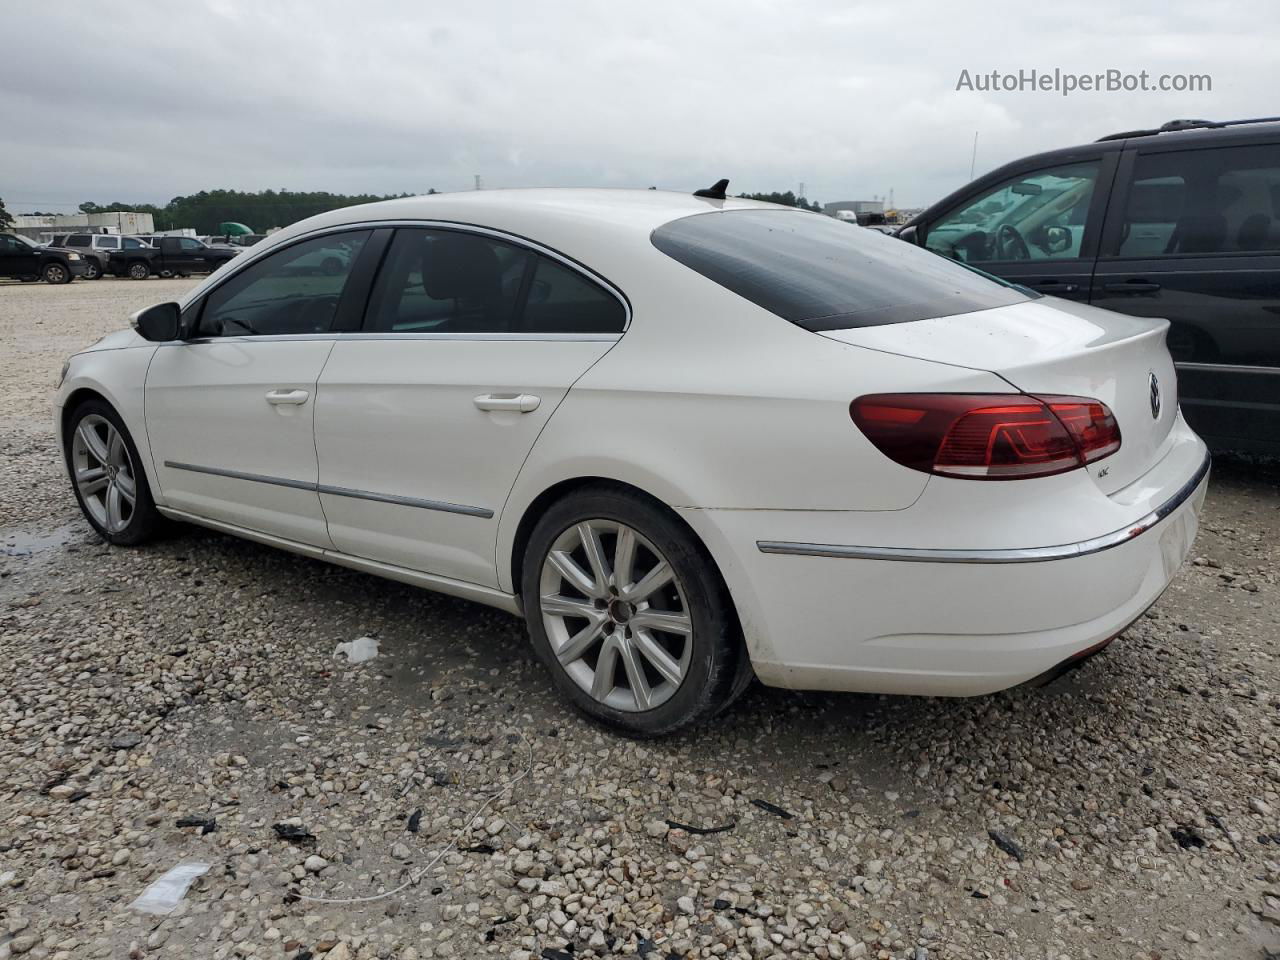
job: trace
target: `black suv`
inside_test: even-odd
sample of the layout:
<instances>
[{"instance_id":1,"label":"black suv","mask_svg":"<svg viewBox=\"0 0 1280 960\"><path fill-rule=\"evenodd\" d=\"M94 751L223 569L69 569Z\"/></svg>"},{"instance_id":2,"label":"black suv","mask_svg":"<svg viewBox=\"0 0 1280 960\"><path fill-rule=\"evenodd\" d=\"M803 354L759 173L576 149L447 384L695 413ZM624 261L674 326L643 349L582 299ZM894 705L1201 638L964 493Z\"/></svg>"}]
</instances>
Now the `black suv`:
<instances>
[{"instance_id":1,"label":"black suv","mask_svg":"<svg viewBox=\"0 0 1280 960\"><path fill-rule=\"evenodd\" d=\"M1133 315L1169 319L1168 343L1179 370L1179 394L1186 420L1216 449L1280 455L1280 118L1228 122L1173 121L1157 129L1118 133L1090 144L1044 153L1010 163L976 180L930 207L897 232L899 237L1031 289Z\"/></svg>"}]
</instances>

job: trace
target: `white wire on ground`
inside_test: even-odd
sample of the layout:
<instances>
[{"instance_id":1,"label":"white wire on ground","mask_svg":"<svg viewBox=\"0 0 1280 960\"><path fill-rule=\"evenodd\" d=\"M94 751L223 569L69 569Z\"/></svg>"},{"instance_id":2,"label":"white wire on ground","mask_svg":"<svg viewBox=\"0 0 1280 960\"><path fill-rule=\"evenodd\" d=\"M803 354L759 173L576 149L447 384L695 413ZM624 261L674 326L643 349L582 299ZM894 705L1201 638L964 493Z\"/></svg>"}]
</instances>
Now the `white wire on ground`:
<instances>
[{"instance_id":1,"label":"white wire on ground","mask_svg":"<svg viewBox=\"0 0 1280 960\"><path fill-rule=\"evenodd\" d=\"M504 786L488 797L431 861L411 873L409 877L397 887L379 894L361 897L341 898L318 897L300 893L293 894L299 899L311 902L331 904L357 904L377 901L397 895L409 887L418 883L423 876L452 850L456 849L461 839L472 827L475 822L497 799L513 790L516 785L532 773L534 761L533 745L521 730L520 737L528 748L529 760L527 767Z\"/></svg>"}]
</instances>

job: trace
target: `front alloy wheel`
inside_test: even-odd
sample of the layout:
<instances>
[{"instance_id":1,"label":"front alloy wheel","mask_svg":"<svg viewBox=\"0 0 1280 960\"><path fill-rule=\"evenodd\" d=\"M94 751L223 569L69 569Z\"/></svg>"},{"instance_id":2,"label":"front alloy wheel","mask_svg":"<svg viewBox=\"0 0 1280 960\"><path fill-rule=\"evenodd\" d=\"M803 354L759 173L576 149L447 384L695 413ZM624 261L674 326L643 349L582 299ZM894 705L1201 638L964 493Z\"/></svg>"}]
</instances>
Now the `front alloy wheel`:
<instances>
[{"instance_id":1,"label":"front alloy wheel","mask_svg":"<svg viewBox=\"0 0 1280 960\"><path fill-rule=\"evenodd\" d=\"M47 284L65 284L71 280L71 275L69 269L60 263L54 262L46 265L43 271L43 278Z\"/></svg>"},{"instance_id":2,"label":"front alloy wheel","mask_svg":"<svg viewBox=\"0 0 1280 960\"><path fill-rule=\"evenodd\" d=\"M128 526L136 506L137 497L135 469L122 435L110 422L100 415L92 414L81 419L72 440L71 458L74 479L85 509L94 521L110 534L119 534Z\"/></svg>"},{"instance_id":3,"label":"front alloy wheel","mask_svg":"<svg viewBox=\"0 0 1280 960\"><path fill-rule=\"evenodd\" d=\"M162 519L155 507L137 449L115 410L104 401L91 398L76 408L66 422L64 454L77 499L86 518L101 537L113 544L134 545L149 539L161 525Z\"/></svg>"},{"instance_id":4,"label":"front alloy wheel","mask_svg":"<svg viewBox=\"0 0 1280 960\"><path fill-rule=\"evenodd\" d=\"M540 601L543 622L557 660L574 682L595 701L624 712L649 710L666 702L680 686L689 667L692 627L682 586L669 562L653 544L628 525L612 520L588 519L564 531L549 551L542 569Z\"/></svg>"}]
</instances>

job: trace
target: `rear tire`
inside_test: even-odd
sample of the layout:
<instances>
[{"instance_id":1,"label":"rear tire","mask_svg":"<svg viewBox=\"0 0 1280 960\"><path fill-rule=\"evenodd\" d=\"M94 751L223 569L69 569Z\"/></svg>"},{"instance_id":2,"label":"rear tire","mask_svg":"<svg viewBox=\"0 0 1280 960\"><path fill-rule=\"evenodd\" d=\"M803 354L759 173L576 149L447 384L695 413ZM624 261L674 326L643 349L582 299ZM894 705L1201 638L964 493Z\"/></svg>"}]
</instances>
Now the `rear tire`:
<instances>
[{"instance_id":1,"label":"rear tire","mask_svg":"<svg viewBox=\"0 0 1280 960\"><path fill-rule=\"evenodd\" d=\"M72 278L72 274L69 268L64 264L55 261L46 264L42 270L41 276L44 281L49 284L58 285L69 283Z\"/></svg>"},{"instance_id":2,"label":"rear tire","mask_svg":"<svg viewBox=\"0 0 1280 960\"><path fill-rule=\"evenodd\" d=\"M96 280L102 278L103 272L97 261L91 259L86 261L85 271L82 278L86 280Z\"/></svg>"},{"instance_id":3,"label":"rear tire","mask_svg":"<svg viewBox=\"0 0 1280 960\"><path fill-rule=\"evenodd\" d=\"M101 538L114 545L137 545L151 539L164 522L156 509L138 450L118 413L103 400L86 400L73 411L63 438L64 454L74 493L85 517Z\"/></svg>"},{"instance_id":4,"label":"rear tire","mask_svg":"<svg viewBox=\"0 0 1280 960\"><path fill-rule=\"evenodd\" d=\"M688 528L660 504L624 487L608 486L576 492L547 510L532 532L524 556L521 589L533 647L550 672L557 688L586 715L633 737L658 737L715 716L741 690L744 650L731 598L711 557Z\"/></svg>"},{"instance_id":5,"label":"rear tire","mask_svg":"<svg viewBox=\"0 0 1280 960\"><path fill-rule=\"evenodd\" d=\"M145 280L150 276L151 272L150 266L145 261L136 261L129 264L127 271L129 278L135 280Z\"/></svg>"}]
</instances>

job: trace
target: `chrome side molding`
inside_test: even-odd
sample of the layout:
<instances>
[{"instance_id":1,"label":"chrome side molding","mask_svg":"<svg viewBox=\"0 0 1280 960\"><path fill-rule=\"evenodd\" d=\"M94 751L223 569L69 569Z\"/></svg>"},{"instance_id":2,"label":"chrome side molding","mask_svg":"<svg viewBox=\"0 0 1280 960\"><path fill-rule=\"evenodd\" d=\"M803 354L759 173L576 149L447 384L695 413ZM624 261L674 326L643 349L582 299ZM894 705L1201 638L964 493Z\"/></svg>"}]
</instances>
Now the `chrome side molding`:
<instances>
[{"instance_id":1,"label":"chrome side molding","mask_svg":"<svg viewBox=\"0 0 1280 960\"><path fill-rule=\"evenodd\" d=\"M487 508L392 494L388 494L276 477L214 467L165 460L163 466L172 469L306 490L318 493L366 500L490 519L494 516L494 511Z\"/></svg>"},{"instance_id":2,"label":"chrome side molding","mask_svg":"<svg viewBox=\"0 0 1280 960\"><path fill-rule=\"evenodd\" d=\"M778 541L757 541L757 548L765 554L910 562L995 564L1041 562L1080 557L1110 549L1125 543L1153 528L1194 495L1210 471L1211 459L1207 453L1203 462L1190 479L1162 505L1133 524L1107 534L1080 542L1043 547L998 549L955 549L909 548L824 544Z\"/></svg>"}]
</instances>

